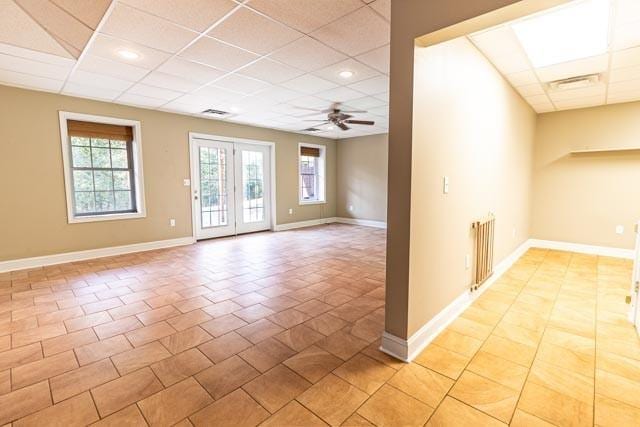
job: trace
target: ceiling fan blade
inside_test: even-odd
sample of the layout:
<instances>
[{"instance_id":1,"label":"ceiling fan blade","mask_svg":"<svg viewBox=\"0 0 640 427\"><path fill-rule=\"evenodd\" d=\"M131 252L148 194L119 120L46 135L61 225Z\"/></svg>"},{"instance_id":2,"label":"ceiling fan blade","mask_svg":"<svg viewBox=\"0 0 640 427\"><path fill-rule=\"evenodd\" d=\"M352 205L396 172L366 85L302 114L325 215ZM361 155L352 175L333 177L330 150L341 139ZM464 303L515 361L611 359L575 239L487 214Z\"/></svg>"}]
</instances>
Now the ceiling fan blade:
<instances>
[{"instance_id":1,"label":"ceiling fan blade","mask_svg":"<svg viewBox=\"0 0 640 427\"><path fill-rule=\"evenodd\" d=\"M364 114L368 112L364 110L363 110L339 110L343 113L361 114Z\"/></svg>"},{"instance_id":2,"label":"ceiling fan blade","mask_svg":"<svg viewBox=\"0 0 640 427\"><path fill-rule=\"evenodd\" d=\"M337 126L344 131L346 131L350 129L350 128L343 123L342 122L338 122L340 123L337 123Z\"/></svg>"},{"instance_id":3,"label":"ceiling fan blade","mask_svg":"<svg viewBox=\"0 0 640 427\"><path fill-rule=\"evenodd\" d=\"M374 125L375 123L374 121L356 120L345 120L345 123L363 125Z\"/></svg>"},{"instance_id":4,"label":"ceiling fan blade","mask_svg":"<svg viewBox=\"0 0 640 427\"><path fill-rule=\"evenodd\" d=\"M303 110L313 111L317 113L323 113L323 110L320 110L312 108L298 106L292 105L293 108Z\"/></svg>"}]
</instances>

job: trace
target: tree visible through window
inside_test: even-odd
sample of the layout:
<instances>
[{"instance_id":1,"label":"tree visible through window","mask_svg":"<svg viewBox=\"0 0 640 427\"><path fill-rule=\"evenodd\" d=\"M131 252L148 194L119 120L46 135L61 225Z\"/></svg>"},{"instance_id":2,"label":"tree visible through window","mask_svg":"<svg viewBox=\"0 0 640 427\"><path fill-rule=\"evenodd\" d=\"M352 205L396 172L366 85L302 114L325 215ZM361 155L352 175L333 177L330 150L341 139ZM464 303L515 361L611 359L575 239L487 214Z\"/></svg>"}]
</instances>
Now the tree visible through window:
<instances>
[{"instance_id":1,"label":"tree visible through window","mask_svg":"<svg viewBox=\"0 0 640 427\"><path fill-rule=\"evenodd\" d=\"M325 148L321 146L301 144L299 150L299 193L300 203L316 203L325 201L324 191L325 187L324 177L325 161Z\"/></svg>"}]
</instances>

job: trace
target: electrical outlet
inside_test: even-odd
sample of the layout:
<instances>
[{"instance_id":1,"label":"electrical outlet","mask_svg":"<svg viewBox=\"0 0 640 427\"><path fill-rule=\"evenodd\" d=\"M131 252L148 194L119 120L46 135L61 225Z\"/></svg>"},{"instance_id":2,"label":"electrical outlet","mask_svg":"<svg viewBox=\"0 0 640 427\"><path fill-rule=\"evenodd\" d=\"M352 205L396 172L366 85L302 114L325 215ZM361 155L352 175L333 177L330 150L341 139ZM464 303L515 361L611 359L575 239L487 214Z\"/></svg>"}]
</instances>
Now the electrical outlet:
<instances>
[{"instance_id":1,"label":"electrical outlet","mask_svg":"<svg viewBox=\"0 0 640 427\"><path fill-rule=\"evenodd\" d=\"M189 187L191 184L190 179L183 179L183 184L185 187Z\"/></svg>"},{"instance_id":2,"label":"electrical outlet","mask_svg":"<svg viewBox=\"0 0 640 427\"><path fill-rule=\"evenodd\" d=\"M466 255L465 256L465 269L469 269L471 266L471 258L469 254L468 254Z\"/></svg>"},{"instance_id":3,"label":"electrical outlet","mask_svg":"<svg viewBox=\"0 0 640 427\"><path fill-rule=\"evenodd\" d=\"M171 227L175 227L176 225L176 220L174 219L170 219L170 221L169 222Z\"/></svg>"},{"instance_id":4,"label":"electrical outlet","mask_svg":"<svg viewBox=\"0 0 640 427\"><path fill-rule=\"evenodd\" d=\"M348 208L350 212L353 212L354 208L353 205L349 205L349 208Z\"/></svg>"},{"instance_id":5,"label":"electrical outlet","mask_svg":"<svg viewBox=\"0 0 640 427\"><path fill-rule=\"evenodd\" d=\"M293 214L293 210L291 207L288 211L289 215L292 215Z\"/></svg>"},{"instance_id":6,"label":"electrical outlet","mask_svg":"<svg viewBox=\"0 0 640 427\"><path fill-rule=\"evenodd\" d=\"M449 192L449 178L448 176L444 176L443 179L443 194L448 194Z\"/></svg>"},{"instance_id":7,"label":"electrical outlet","mask_svg":"<svg viewBox=\"0 0 640 427\"><path fill-rule=\"evenodd\" d=\"M616 234L622 235L624 232L624 226L622 225L617 225L615 229Z\"/></svg>"}]
</instances>

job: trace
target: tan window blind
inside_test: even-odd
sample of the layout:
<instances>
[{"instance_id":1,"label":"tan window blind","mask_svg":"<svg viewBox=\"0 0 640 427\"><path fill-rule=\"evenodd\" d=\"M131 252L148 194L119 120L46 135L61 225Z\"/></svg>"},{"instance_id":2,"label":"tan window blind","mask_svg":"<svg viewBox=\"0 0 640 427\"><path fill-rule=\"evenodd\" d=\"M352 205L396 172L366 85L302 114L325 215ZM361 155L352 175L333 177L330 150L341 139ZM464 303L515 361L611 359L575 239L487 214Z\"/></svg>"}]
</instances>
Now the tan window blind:
<instances>
[{"instance_id":1,"label":"tan window blind","mask_svg":"<svg viewBox=\"0 0 640 427\"><path fill-rule=\"evenodd\" d=\"M97 123L71 120L67 120L67 127L69 136L111 139L111 140L132 141L133 139L133 132L132 127L108 124Z\"/></svg>"},{"instance_id":2,"label":"tan window blind","mask_svg":"<svg viewBox=\"0 0 640 427\"><path fill-rule=\"evenodd\" d=\"M300 149L300 156L316 157L320 157L320 149L318 148L313 147L301 146Z\"/></svg>"}]
</instances>

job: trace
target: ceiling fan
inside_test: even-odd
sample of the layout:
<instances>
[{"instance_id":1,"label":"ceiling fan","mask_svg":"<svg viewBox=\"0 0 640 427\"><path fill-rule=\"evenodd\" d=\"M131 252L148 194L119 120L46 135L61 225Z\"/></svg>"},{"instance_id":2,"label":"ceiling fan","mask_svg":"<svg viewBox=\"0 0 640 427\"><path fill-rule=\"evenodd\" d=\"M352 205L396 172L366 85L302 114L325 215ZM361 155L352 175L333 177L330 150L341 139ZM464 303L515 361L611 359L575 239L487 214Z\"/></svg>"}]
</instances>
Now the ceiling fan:
<instances>
[{"instance_id":1,"label":"ceiling fan","mask_svg":"<svg viewBox=\"0 0 640 427\"><path fill-rule=\"evenodd\" d=\"M320 110L298 107L297 108L313 111L316 112L310 115L315 115L319 113L323 114L327 114L327 119L321 122L316 125L302 130L305 131L315 131L319 130L317 126L332 124L344 131L351 129L347 124L356 125L374 125L375 121L363 120L352 120L353 114L360 114L367 113L367 111L359 110L342 110L340 107L341 103L337 102L331 105L328 109ZM316 120L304 120L306 121L317 122Z\"/></svg>"}]
</instances>

